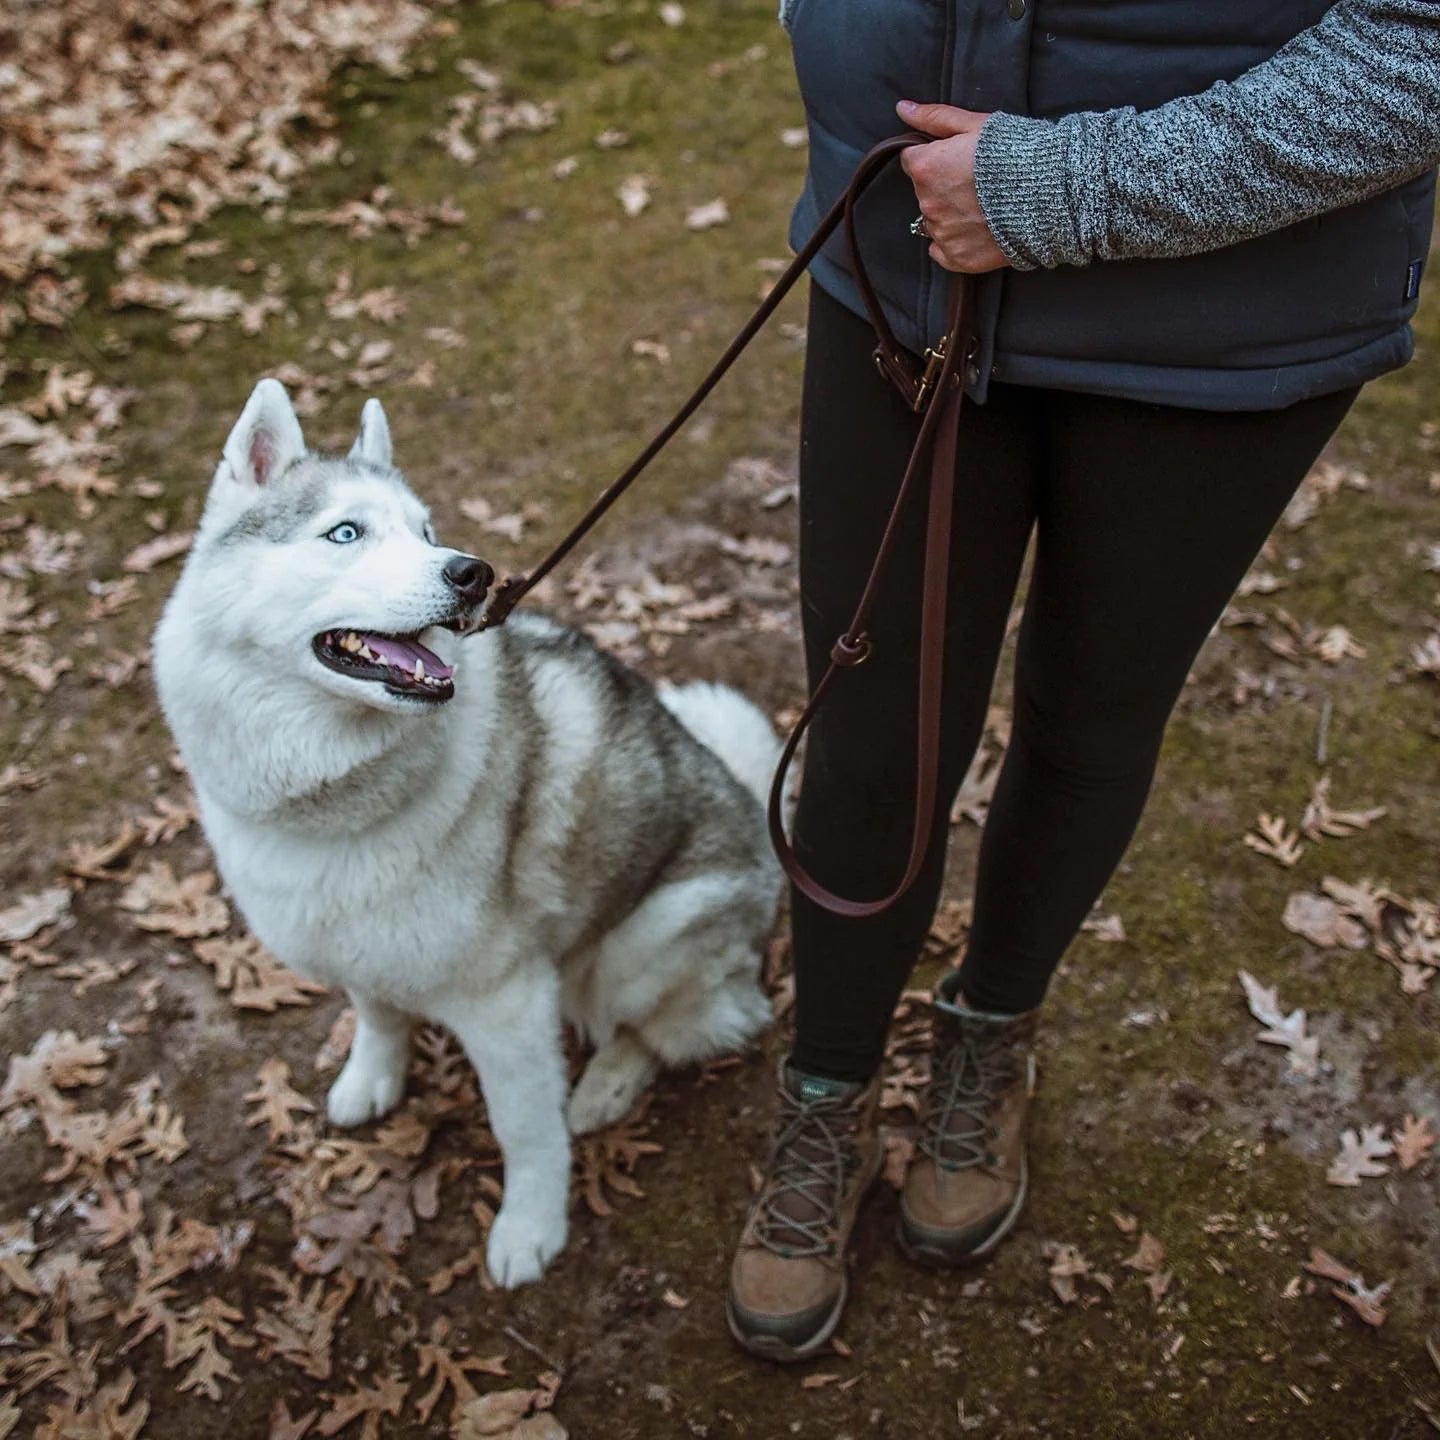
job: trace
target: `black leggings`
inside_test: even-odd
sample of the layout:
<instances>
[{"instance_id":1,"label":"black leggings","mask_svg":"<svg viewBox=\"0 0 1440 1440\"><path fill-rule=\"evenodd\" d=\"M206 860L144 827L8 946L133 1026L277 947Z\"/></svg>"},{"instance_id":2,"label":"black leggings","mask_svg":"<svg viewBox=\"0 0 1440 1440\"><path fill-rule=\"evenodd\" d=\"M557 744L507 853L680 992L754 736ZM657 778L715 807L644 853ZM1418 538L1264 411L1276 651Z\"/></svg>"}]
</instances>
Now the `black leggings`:
<instances>
[{"instance_id":1,"label":"black leggings","mask_svg":"<svg viewBox=\"0 0 1440 1440\"><path fill-rule=\"evenodd\" d=\"M959 983L976 1008L1014 1013L1039 1005L1058 962L1120 860L1144 807L1166 722L1197 652L1306 471L1354 401L1354 389L1309 400L1282 411L1227 413L1174 408L1084 394L995 385L985 406L966 405L962 427L944 687L941 792L927 864L911 890L890 912L863 920L838 918L792 894L796 1006L795 1064L816 1073L863 1080L879 1065L890 1017L932 921L943 877L950 804L979 744L1006 625L1032 528L1037 530L1036 558L1018 639L1012 735L980 845L972 927ZM915 697L924 495L912 505L868 629L876 641L872 659L839 678L809 737L796 825L796 852L820 882L858 899L887 894L903 870L913 824ZM800 456L802 613L811 685L820 677L834 639L847 626L915 436L917 421L873 365L870 327L812 285Z\"/></svg>"}]
</instances>

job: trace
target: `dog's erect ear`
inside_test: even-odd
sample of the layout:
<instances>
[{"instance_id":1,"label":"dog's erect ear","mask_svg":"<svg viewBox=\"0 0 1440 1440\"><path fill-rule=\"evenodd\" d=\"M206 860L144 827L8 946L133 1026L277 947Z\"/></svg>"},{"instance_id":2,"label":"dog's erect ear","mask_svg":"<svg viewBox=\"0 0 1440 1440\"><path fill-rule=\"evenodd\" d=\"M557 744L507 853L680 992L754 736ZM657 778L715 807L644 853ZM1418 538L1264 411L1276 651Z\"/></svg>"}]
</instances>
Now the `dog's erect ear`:
<instances>
[{"instance_id":1,"label":"dog's erect ear","mask_svg":"<svg viewBox=\"0 0 1440 1440\"><path fill-rule=\"evenodd\" d=\"M273 378L265 378L257 384L225 444L223 455L234 478L242 484L262 487L270 483L294 461L304 455L306 448L300 424L283 385Z\"/></svg>"},{"instance_id":2,"label":"dog's erect ear","mask_svg":"<svg viewBox=\"0 0 1440 1440\"><path fill-rule=\"evenodd\" d=\"M392 443L387 419L383 407L378 399L370 397L363 407L359 432L348 457L381 468L389 469L392 464Z\"/></svg>"}]
</instances>

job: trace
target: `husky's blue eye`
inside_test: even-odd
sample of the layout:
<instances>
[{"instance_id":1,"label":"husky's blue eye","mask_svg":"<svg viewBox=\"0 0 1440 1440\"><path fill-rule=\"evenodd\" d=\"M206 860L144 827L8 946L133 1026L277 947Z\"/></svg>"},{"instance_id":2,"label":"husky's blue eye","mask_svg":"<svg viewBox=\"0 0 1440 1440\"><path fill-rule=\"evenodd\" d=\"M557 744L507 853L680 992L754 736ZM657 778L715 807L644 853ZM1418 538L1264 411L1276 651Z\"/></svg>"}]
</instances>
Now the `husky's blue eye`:
<instances>
[{"instance_id":1,"label":"husky's blue eye","mask_svg":"<svg viewBox=\"0 0 1440 1440\"><path fill-rule=\"evenodd\" d=\"M360 539L363 532L357 524L346 521L338 524L325 534L324 538L338 544L348 544Z\"/></svg>"}]
</instances>

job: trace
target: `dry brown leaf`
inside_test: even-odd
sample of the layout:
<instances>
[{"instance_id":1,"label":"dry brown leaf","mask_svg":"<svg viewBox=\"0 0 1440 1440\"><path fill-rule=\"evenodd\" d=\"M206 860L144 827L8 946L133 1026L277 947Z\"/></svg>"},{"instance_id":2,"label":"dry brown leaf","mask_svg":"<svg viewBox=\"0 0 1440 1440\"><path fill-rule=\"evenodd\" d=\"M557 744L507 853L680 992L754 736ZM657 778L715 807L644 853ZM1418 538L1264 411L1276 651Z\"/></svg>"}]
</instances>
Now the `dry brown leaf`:
<instances>
[{"instance_id":1,"label":"dry brown leaf","mask_svg":"<svg viewBox=\"0 0 1440 1440\"><path fill-rule=\"evenodd\" d=\"M1147 1231L1142 1233L1135 1253L1120 1262L1126 1267L1145 1273L1153 1274L1159 1271L1163 1265L1165 1256L1165 1245L1156 1237Z\"/></svg>"},{"instance_id":2,"label":"dry brown leaf","mask_svg":"<svg viewBox=\"0 0 1440 1440\"><path fill-rule=\"evenodd\" d=\"M626 216L634 218L640 215L651 203L651 178L641 174L632 174L622 181L616 192L617 197Z\"/></svg>"},{"instance_id":3,"label":"dry brown leaf","mask_svg":"<svg viewBox=\"0 0 1440 1440\"><path fill-rule=\"evenodd\" d=\"M131 574L147 573L163 562L180 556L188 550L194 537L193 532L187 531L163 534L134 548L122 560L122 569Z\"/></svg>"},{"instance_id":4,"label":"dry brown leaf","mask_svg":"<svg viewBox=\"0 0 1440 1440\"><path fill-rule=\"evenodd\" d=\"M213 1401L221 1400L220 1381L237 1379L228 1357L219 1350L220 1341L234 1348L250 1348L256 1344L255 1339L236 1328L245 1318L243 1313L210 1294L178 1316L173 1336L167 1336L166 1369L189 1363L190 1368L177 1385L178 1392L197 1390Z\"/></svg>"},{"instance_id":5,"label":"dry brown leaf","mask_svg":"<svg viewBox=\"0 0 1440 1440\"><path fill-rule=\"evenodd\" d=\"M296 1127L292 1112L314 1113L316 1107L309 1099L292 1088L288 1083L290 1072L287 1064L276 1056L263 1061L258 1072L256 1089L246 1094L243 1099L256 1107L246 1121L247 1128L268 1123L268 1138L271 1142L294 1135Z\"/></svg>"},{"instance_id":6,"label":"dry brown leaf","mask_svg":"<svg viewBox=\"0 0 1440 1440\"><path fill-rule=\"evenodd\" d=\"M257 1307L253 1327L261 1340L260 1359L278 1355L314 1379L325 1380L331 1376L333 1343L338 1322L358 1286L353 1277L342 1274L332 1291L324 1278L316 1278L306 1290L302 1279L267 1265L261 1269L281 1299L276 1308Z\"/></svg>"},{"instance_id":7,"label":"dry brown leaf","mask_svg":"<svg viewBox=\"0 0 1440 1440\"><path fill-rule=\"evenodd\" d=\"M422 1381L434 1369L434 1381L426 1394L416 1401L417 1414L422 1422L428 1422L446 1387L450 1387L453 1393L451 1414L453 1420L478 1396L467 1377L467 1372L483 1373L504 1378L507 1373L504 1357L454 1356L446 1345L449 1333L449 1321L442 1316L432 1323L429 1342L417 1342L417 1378Z\"/></svg>"},{"instance_id":8,"label":"dry brown leaf","mask_svg":"<svg viewBox=\"0 0 1440 1440\"><path fill-rule=\"evenodd\" d=\"M1042 1253L1050 1262L1048 1271L1051 1289L1063 1304L1070 1305L1078 1299L1077 1280L1091 1273L1090 1268L1077 1246L1065 1243L1047 1242L1042 1248Z\"/></svg>"},{"instance_id":9,"label":"dry brown leaf","mask_svg":"<svg viewBox=\"0 0 1440 1440\"><path fill-rule=\"evenodd\" d=\"M1261 813L1255 826L1258 833L1245 833L1244 843L1258 854L1277 860L1282 866L1291 867L1299 860L1304 850L1297 833L1289 830L1283 817Z\"/></svg>"},{"instance_id":10,"label":"dry brown leaf","mask_svg":"<svg viewBox=\"0 0 1440 1440\"><path fill-rule=\"evenodd\" d=\"M140 1440L149 1417L150 1403L145 1397L139 1396L130 1404L136 1377L128 1370L124 1370L117 1377L82 1397L72 1395L65 1406L50 1405L45 1422L34 1432L34 1440Z\"/></svg>"},{"instance_id":11,"label":"dry brown leaf","mask_svg":"<svg viewBox=\"0 0 1440 1440\"><path fill-rule=\"evenodd\" d=\"M215 893L216 877L212 871L201 871L178 881L169 863L153 860L124 890L118 900L120 907L134 915L136 925L147 931L169 933L181 938L191 938L214 935L228 927L230 919L228 905Z\"/></svg>"},{"instance_id":12,"label":"dry brown leaf","mask_svg":"<svg viewBox=\"0 0 1440 1440\"><path fill-rule=\"evenodd\" d=\"M137 1188L115 1188L106 1184L99 1186L97 1199L93 1204L82 1199L75 1203L75 1211L85 1227L86 1237L96 1249L107 1249L127 1239L141 1228L144 1220L141 1196Z\"/></svg>"},{"instance_id":13,"label":"dry brown leaf","mask_svg":"<svg viewBox=\"0 0 1440 1440\"><path fill-rule=\"evenodd\" d=\"M623 1122L597 1134L578 1138L576 1146L577 1187L584 1201L593 1214L604 1218L614 1212L606 1191L613 1191L635 1198L644 1198L644 1192L633 1178L636 1165L646 1155L661 1153L664 1147L643 1137L649 1128L642 1109L638 1118Z\"/></svg>"},{"instance_id":14,"label":"dry brown leaf","mask_svg":"<svg viewBox=\"0 0 1440 1440\"><path fill-rule=\"evenodd\" d=\"M333 1436L358 1418L364 1417L359 1440L380 1440L382 1415L399 1416L408 1388L395 1370L380 1378L374 1387L357 1386L349 1394L333 1400L331 1407L318 1421L317 1433L323 1436Z\"/></svg>"},{"instance_id":15,"label":"dry brown leaf","mask_svg":"<svg viewBox=\"0 0 1440 1440\"><path fill-rule=\"evenodd\" d=\"M1241 970L1238 975L1246 994L1248 1007L1252 1016L1267 1028L1257 1037L1261 1042L1280 1046L1288 1049L1291 1068L1301 1075L1313 1076L1318 1068L1319 1040L1306 1034L1306 1011L1298 1008L1285 1014L1279 1005L1277 987L1263 987L1247 971Z\"/></svg>"},{"instance_id":16,"label":"dry brown leaf","mask_svg":"<svg viewBox=\"0 0 1440 1440\"><path fill-rule=\"evenodd\" d=\"M467 1403L454 1417L452 1433L456 1440L567 1440L567 1431L549 1411L555 1394L555 1383L547 1383L554 1378L542 1376L540 1386L533 1390L518 1389L490 1392Z\"/></svg>"},{"instance_id":17,"label":"dry brown leaf","mask_svg":"<svg viewBox=\"0 0 1440 1440\"><path fill-rule=\"evenodd\" d=\"M1345 913L1333 899L1308 892L1294 892L1288 897L1282 921L1286 928L1324 948L1341 947L1352 949L1364 949L1368 941L1364 927L1352 916Z\"/></svg>"},{"instance_id":18,"label":"dry brown leaf","mask_svg":"<svg viewBox=\"0 0 1440 1440\"><path fill-rule=\"evenodd\" d=\"M123 878L110 868L136 845L140 838L140 831L131 821L126 821L119 832L109 840L96 844L74 841L67 848L68 872L79 879L113 882Z\"/></svg>"},{"instance_id":19,"label":"dry brown leaf","mask_svg":"<svg viewBox=\"0 0 1440 1440\"><path fill-rule=\"evenodd\" d=\"M1094 912L1081 925L1082 932L1094 935L1097 940L1106 943L1125 943L1127 938L1122 918L1117 914L1106 914Z\"/></svg>"},{"instance_id":20,"label":"dry brown leaf","mask_svg":"<svg viewBox=\"0 0 1440 1440\"><path fill-rule=\"evenodd\" d=\"M1317 781L1301 821L1301 829L1311 840L1320 841L1323 836L1346 837L1368 827L1387 813L1386 807L1373 807L1356 811L1333 810L1329 803L1330 777L1326 774Z\"/></svg>"},{"instance_id":21,"label":"dry brown leaf","mask_svg":"<svg viewBox=\"0 0 1440 1440\"><path fill-rule=\"evenodd\" d=\"M0 943L10 943L29 939L45 928L57 922L69 912L72 892L65 886L53 886L23 897L14 904L0 911Z\"/></svg>"},{"instance_id":22,"label":"dry brown leaf","mask_svg":"<svg viewBox=\"0 0 1440 1440\"><path fill-rule=\"evenodd\" d=\"M728 205L722 197L694 207L687 212L685 223L687 228L693 231L702 231L729 223L731 218Z\"/></svg>"},{"instance_id":23,"label":"dry brown leaf","mask_svg":"<svg viewBox=\"0 0 1440 1440\"><path fill-rule=\"evenodd\" d=\"M271 1412L270 1425L268 1440L301 1440L320 1413L318 1409L308 1411L298 1417L291 1416L286 1402L282 1399L277 1399Z\"/></svg>"},{"instance_id":24,"label":"dry brown leaf","mask_svg":"<svg viewBox=\"0 0 1440 1440\"><path fill-rule=\"evenodd\" d=\"M1395 1155L1402 1170L1414 1169L1422 1161L1440 1138L1429 1118L1407 1114L1399 1127L1390 1133Z\"/></svg>"},{"instance_id":25,"label":"dry brown leaf","mask_svg":"<svg viewBox=\"0 0 1440 1440\"><path fill-rule=\"evenodd\" d=\"M40 1283L30 1271L30 1257L35 1255L38 1247L33 1237L33 1221L28 1218L0 1224L0 1278L13 1290L35 1297L42 1293Z\"/></svg>"},{"instance_id":26,"label":"dry brown leaf","mask_svg":"<svg viewBox=\"0 0 1440 1440\"><path fill-rule=\"evenodd\" d=\"M43 1033L26 1055L12 1056L5 1085L0 1091L0 1113L26 1101L50 1101L59 1090L103 1084L108 1057L100 1037L79 1038L73 1031L52 1031Z\"/></svg>"},{"instance_id":27,"label":"dry brown leaf","mask_svg":"<svg viewBox=\"0 0 1440 1440\"><path fill-rule=\"evenodd\" d=\"M273 958L253 936L246 935L238 938L220 937L199 942L194 947L195 956L214 970L217 986L229 994L230 1001L237 1008L271 1013L281 1006L309 1006L313 996L325 993L325 988L290 971Z\"/></svg>"},{"instance_id":28,"label":"dry brown leaf","mask_svg":"<svg viewBox=\"0 0 1440 1440\"><path fill-rule=\"evenodd\" d=\"M1379 1178L1389 1174L1389 1167L1379 1164L1379 1160L1394 1154L1393 1145L1384 1137L1382 1124L1363 1126L1358 1133L1350 1128L1341 1134L1341 1150L1326 1172L1327 1184L1344 1187L1357 1187L1364 1178Z\"/></svg>"}]
</instances>

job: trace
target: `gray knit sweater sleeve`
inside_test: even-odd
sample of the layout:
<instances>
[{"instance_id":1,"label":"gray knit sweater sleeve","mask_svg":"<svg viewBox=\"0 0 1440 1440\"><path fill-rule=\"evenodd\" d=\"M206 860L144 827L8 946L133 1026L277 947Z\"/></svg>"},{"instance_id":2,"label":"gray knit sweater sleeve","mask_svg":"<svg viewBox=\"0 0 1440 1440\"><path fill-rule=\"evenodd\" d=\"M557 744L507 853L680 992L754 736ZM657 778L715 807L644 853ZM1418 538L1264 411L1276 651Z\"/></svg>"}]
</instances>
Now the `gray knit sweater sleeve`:
<instances>
[{"instance_id":1,"label":"gray knit sweater sleeve","mask_svg":"<svg viewBox=\"0 0 1440 1440\"><path fill-rule=\"evenodd\" d=\"M1219 248L1369 197L1424 172L1440 161L1440 0L1339 0L1323 19L1238 79L1139 113L1132 107L1040 120L997 112L985 122L977 150L976 181L980 203L997 242L1016 269L1080 265L1096 260L1180 256Z\"/></svg>"}]
</instances>

